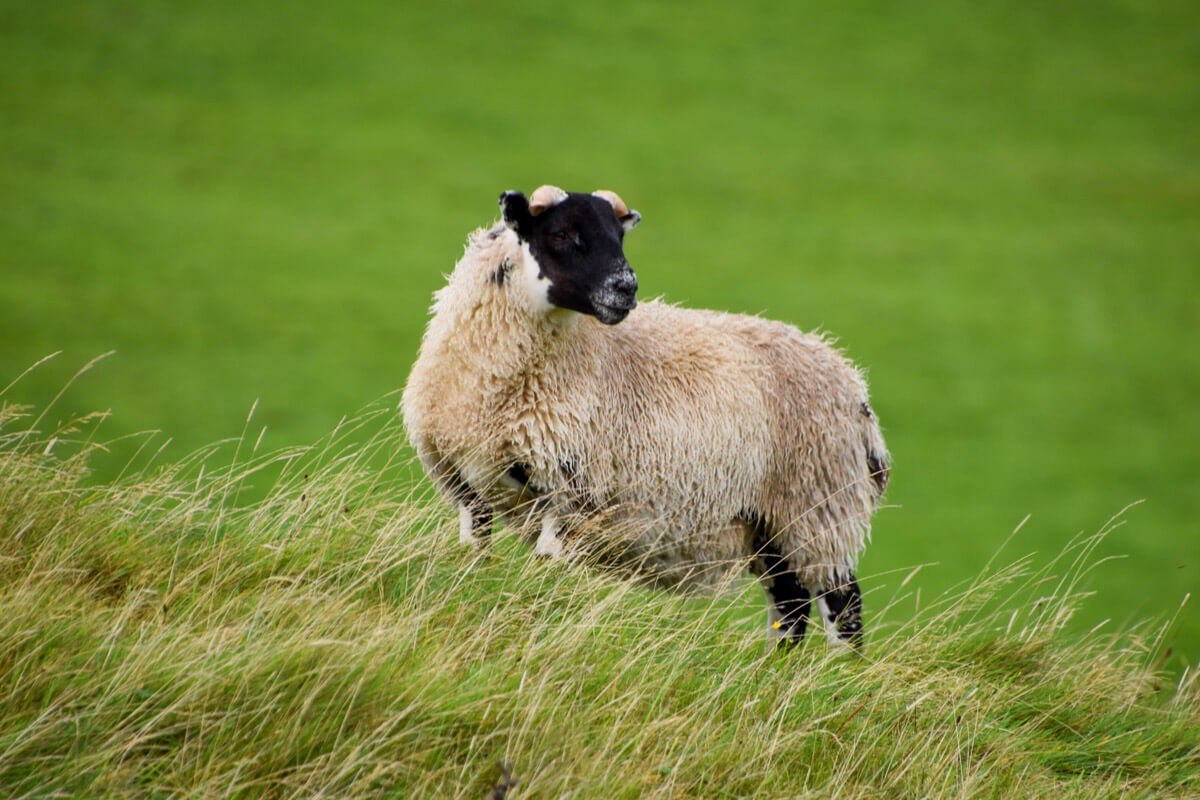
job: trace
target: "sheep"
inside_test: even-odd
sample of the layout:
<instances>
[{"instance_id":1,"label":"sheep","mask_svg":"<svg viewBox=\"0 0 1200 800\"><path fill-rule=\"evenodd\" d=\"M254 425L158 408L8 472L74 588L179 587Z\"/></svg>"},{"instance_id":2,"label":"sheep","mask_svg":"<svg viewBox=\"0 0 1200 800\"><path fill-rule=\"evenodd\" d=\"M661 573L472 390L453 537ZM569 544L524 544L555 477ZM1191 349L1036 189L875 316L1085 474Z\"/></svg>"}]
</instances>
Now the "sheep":
<instances>
[{"instance_id":1,"label":"sheep","mask_svg":"<svg viewBox=\"0 0 1200 800\"><path fill-rule=\"evenodd\" d=\"M623 238L642 218L613 192L573 193L543 185L528 198L516 190L500 195L501 222L470 234L464 255L435 297L419 353L401 397L405 430L426 472L459 513L462 542L482 546L497 515L506 520L541 553L587 554L595 563L620 568L668 589L711 590L747 570L757 577L767 596L768 634L783 647L801 641L815 601L830 643L862 645L861 592L854 571L889 476L889 456L860 371L824 337L755 316L684 308L658 301L637 303L637 279L623 252Z\"/></svg>"}]
</instances>

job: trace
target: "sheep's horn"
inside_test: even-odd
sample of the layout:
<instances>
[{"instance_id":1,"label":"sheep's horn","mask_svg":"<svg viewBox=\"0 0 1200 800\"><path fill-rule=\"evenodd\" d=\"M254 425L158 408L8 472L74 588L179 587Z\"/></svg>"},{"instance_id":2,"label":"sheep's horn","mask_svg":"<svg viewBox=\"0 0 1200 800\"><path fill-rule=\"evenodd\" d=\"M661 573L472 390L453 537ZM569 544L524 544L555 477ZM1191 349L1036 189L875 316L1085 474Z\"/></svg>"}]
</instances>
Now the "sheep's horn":
<instances>
[{"instance_id":1,"label":"sheep's horn","mask_svg":"<svg viewBox=\"0 0 1200 800\"><path fill-rule=\"evenodd\" d=\"M630 213L624 201L614 192L606 190L593 191L593 195L606 201L612 205L616 216L620 219L626 218Z\"/></svg>"},{"instance_id":2,"label":"sheep's horn","mask_svg":"<svg viewBox=\"0 0 1200 800\"><path fill-rule=\"evenodd\" d=\"M549 208L562 202L567 199L568 195L563 189L552 185L543 185L534 191L529 200L529 210L531 215L537 216Z\"/></svg>"}]
</instances>

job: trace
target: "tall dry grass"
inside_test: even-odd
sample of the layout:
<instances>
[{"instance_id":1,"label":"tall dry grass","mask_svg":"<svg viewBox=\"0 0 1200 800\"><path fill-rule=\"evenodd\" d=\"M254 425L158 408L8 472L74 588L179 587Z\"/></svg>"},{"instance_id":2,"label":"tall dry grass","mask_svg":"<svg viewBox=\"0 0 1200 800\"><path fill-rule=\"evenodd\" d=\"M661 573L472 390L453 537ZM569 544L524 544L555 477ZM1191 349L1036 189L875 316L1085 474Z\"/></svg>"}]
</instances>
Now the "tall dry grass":
<instances>
[{"instance_id":1,"label":"tall dry grass","mask_svg":"<svg viewBox=\"0 0 1200 800\"><path fill-rule=\"evenodd\" d=\"M102 417L51 426L47 416L4 405L0 424L0 792L11 797L484 797L503 784L502 764L517 782L507 797L1186 797L1200 792L1200 713L1194 672L1165 687L1157 670L1165 624L1075 639L1062 632L1103 532L1080 540L1048 564L1028 557L994 568L904 620L879 627L862 657L812 641L791 653L773 652L739 597L684 597L648 590L576 564L538 562L514 537L501 535L486 553L460 547L451 515L402 461L395 409L384 404L349 420L315 446L261 454L251 419L241 437L174 463L159 465L151 442L141 464L117 482L93 487L84 479ZM867 579L875 605L904 604L921 580L917 569Z\"/></svg>"}]
</instances>

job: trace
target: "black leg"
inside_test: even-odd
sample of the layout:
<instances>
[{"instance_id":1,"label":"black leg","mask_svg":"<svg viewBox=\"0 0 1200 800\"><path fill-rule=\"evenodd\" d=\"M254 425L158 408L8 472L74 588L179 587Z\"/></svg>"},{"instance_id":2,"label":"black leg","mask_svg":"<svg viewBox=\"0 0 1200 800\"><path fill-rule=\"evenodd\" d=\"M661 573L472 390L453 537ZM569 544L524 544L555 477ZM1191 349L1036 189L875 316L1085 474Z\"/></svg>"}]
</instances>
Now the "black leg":
<instances>
[{"instance_id":1,"label":"black leg","mask_svg":"<svg viewBox=\"0 0 1200 800\"><path fill-rule=\"evenodd\" d=\"M860 650L863 642L862 603L861 591L853 573L847 572L839 585L822 593L817 599L830 641L847 643Z\"/></svg>"},{"instance_id":2,"label":"black leg","mask_svg":"<svg viewBox=\"0 0 1200 800\"><path fill-rule=\"evenodd\" d=\"M790 648L802 641L811 613L811 595L807 587L800 582L795 571L780 551L777 545L767 537L763 526L759 526L756 536L757 554L757 570L760 582L767 596L769 607L768 619L771 626L771 634L776 637L778 646L782 648Z\"/></svg>"}]
</instances>

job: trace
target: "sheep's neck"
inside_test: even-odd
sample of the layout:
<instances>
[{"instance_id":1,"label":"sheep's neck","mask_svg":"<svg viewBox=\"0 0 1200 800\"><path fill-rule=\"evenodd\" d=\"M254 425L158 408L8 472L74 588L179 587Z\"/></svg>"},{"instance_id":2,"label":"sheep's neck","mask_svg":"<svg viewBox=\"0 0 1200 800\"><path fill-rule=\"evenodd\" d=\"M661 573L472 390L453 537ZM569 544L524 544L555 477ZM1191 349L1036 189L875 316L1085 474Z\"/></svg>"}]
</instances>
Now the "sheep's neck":
<instances>
[{"instance_id":1,"label":"sheep's neck","mask_svg":"<svg viewBox=\"0 0 1200 800\"><path fill-rule=\"evenodd\" d=\"M597 369L606 347L592 340L599 327L591 320L565 310L532 320L527 312L497 302L489 309L478 308L467 324L459 327L450 346L459 360L468 404L486 408L489 415L506 421L503 449L510 452L542 455L545 463L535 460L526 466L544 474L560 457L556 443L565 431L586 429L592 403L580 387L594 383L584 376Z\"/></svg>"},{"instance_id":2,"label":"sheep's neck","mask_svg":"<svg viewBox=\"0 0 1200 800\"><path fill-rule=\"evenodd\" d=\"M547 385L564 381L592 369L603 348L603 343L594 341L595 324L578 313L558 308L547 314L533 315L498 295L484 296L466 308L442 329L444 345L466 374L483 376L492 389L506 394L517 392L527 397Z\"/></svg>"}]
</instances>

